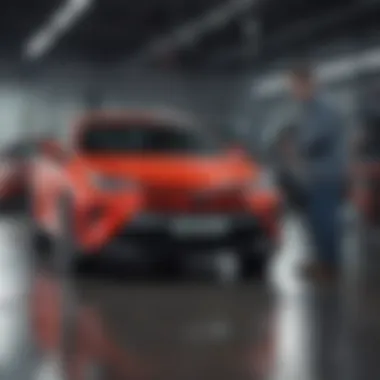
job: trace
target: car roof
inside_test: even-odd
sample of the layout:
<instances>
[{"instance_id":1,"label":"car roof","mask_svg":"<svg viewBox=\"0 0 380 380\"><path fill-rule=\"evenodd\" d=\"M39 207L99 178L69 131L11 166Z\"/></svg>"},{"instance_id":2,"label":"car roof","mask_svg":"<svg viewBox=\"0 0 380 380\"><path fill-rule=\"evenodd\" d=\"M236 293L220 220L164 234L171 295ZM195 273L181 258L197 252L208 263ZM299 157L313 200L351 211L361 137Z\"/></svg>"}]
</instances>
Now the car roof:
<instances>
[{"instance_id":1,"label":"car roof","mask_svg":"<svg viewBox=\"0 0 380 380\"><path fill-rule=\"evenodd\" d=\"M150 127L162 125L181 128L195 128L201 124L192 116L183 112L164 109L140 109L132 108L134 109L112 110L103 110L91 111L79 119L75 125L75 129L76 131L85 129L92 126L92 125L104 122L108 124L117 123L129 123L143 127Z\"/></svg>"}]
</instances>

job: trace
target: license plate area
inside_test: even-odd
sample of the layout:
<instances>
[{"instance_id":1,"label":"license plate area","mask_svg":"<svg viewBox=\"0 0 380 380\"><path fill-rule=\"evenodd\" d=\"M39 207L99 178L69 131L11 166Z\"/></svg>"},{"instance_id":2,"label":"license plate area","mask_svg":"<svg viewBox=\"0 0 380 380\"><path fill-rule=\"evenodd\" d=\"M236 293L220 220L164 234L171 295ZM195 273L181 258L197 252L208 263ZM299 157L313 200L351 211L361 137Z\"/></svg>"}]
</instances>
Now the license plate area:
<instances>
[{"instance_id":1,"label":"license plate area","mask_svg":"<svg viewBox=\"0 0 380 380\"><path fill-rule=\"evenodd\" d=\"M172 234L178 237L199 237L222 236L226 235L230 232L231 226L231 222L228 218L220 216L185 216L183 217L178 217L174 219L170 222L170 230Z\"/></svg>"}]
</instances>

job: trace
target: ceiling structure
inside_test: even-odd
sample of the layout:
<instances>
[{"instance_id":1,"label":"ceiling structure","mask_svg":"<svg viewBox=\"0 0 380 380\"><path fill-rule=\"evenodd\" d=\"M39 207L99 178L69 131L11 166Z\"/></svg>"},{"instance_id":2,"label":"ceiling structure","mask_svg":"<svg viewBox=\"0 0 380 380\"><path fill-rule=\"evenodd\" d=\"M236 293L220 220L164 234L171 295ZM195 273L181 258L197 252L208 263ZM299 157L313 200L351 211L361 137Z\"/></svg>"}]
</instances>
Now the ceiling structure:
<instances>
[{"instance_id":1,"label":"ceiling structure","mask_svg":"<svg viewBox=\"0 0 380 380\"><path fill-rule=\"evenodd\" d=\"M246 68L279 55L301 51L317 44L322 45L343 37L359 44L365 33L376 31L376 23L380 16L380 2L375 0L180 0L141 0L137 1L117 0L3 0L0 16L0 48L2 56L29 62L79 61L94 65L112 65L124 63L139 66L165 66L192 69L230 70ZM57 15L57 10L66 11L65 15ZM69 5L80 11L71 13Z\"/></svg>"}]
</instances>

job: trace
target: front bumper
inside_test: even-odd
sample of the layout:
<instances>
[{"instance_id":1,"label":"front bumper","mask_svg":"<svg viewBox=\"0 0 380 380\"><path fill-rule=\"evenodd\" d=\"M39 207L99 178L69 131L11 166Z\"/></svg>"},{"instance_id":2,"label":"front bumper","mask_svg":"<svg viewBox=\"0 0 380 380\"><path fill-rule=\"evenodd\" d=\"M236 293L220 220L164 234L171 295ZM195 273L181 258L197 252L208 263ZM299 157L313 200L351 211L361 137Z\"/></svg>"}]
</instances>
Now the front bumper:
<instances>
[{"instance_id":1,"label":"front bumper","mask_svg":"<svg viewBox=\"0 0 380 380\"><path fill-rule=\"evenodd\" d=\"M258 219L251 215L160 215L144 214L139 216L117 233L108 245L109 249L114 251L139 250L149 251L154 254L174 252L199 251L212 252L220 248L229 248L262 253L269 251L275 244L274 240L261 225Z\"/></svg>"}]
</instances>

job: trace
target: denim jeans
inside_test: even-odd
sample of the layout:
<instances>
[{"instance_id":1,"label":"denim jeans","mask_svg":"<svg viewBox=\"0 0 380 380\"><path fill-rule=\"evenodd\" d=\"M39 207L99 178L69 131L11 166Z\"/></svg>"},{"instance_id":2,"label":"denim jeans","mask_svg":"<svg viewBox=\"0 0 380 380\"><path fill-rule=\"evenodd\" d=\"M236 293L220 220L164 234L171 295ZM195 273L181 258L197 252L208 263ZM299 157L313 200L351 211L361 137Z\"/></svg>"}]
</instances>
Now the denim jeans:
<instances>
[{"instance_id":1,"label":"denim jeans","mask_svg":"<svg viewBox=\"0 0 380 380\"><path fill-rule=\"evenodd\" d=\"M342 216L341 208L343 197L343 184L337 180L336 181L316 182L307 190L306 210L306 214L310 229L311 235L316 248L317 259L325 263L335 266L339 266L340 256L340 249L342 234Z\"/></svg>"}]
</instances>

